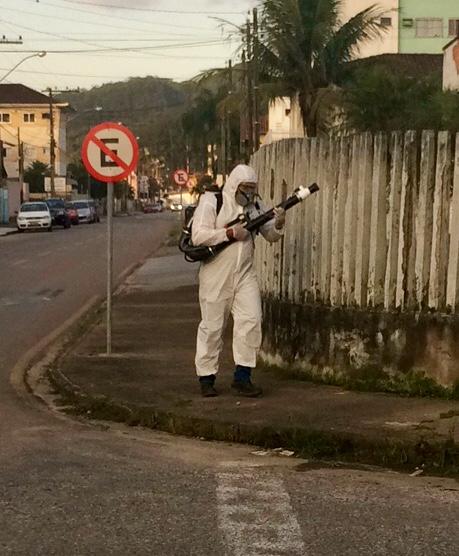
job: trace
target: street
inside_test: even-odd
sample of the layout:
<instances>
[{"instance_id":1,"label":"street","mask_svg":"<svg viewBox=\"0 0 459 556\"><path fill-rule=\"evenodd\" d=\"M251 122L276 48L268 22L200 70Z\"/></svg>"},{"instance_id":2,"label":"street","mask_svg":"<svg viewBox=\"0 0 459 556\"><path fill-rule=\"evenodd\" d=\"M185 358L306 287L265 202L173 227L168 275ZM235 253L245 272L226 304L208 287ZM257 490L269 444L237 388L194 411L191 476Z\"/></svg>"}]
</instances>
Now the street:
<instances>
[{"instance_id":1,"label":"street","mask_svg":"<svg viewBox=\"0 0 459 556\"><path fill-rule=\"evenodd\" d=\"M68 319L93 296L105 294L105 228L103 224L39 234L12 235L0 241L0 310L1 350L0 403L0 553L17 555L142 554L167 555L342 555L367 554L454 555L458 545L458 483L450 479L411 477L381 470L337 469L292 458L253 455L254 448L193 440L110 424L83 423L57 414L31 400L19 398L9 383L11 370L22 354ZM173 223L173 216L160 214L115 219L115 275L143 259L159 245Z\"/></svg>"}]
</instances>

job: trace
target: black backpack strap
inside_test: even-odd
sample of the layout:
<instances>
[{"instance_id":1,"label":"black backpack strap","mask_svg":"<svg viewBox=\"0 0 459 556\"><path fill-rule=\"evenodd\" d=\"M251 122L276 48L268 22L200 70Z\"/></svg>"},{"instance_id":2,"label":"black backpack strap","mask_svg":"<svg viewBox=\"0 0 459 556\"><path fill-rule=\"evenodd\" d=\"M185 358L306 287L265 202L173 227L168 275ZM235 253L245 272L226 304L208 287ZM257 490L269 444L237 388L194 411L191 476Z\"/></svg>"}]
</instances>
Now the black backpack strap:
<instances>
[{"instance_id":1,"label":"black backpack strap","mask_svg":"<svg viewBox=\"0 0 459 556\"><path fill-rule=\"evenodd\" d=\"M216 213L218 215L222 207L223 201L223 193L220 189L216 194L215 192L216 200L217 200Z\"/></svg>"}]
</instances>

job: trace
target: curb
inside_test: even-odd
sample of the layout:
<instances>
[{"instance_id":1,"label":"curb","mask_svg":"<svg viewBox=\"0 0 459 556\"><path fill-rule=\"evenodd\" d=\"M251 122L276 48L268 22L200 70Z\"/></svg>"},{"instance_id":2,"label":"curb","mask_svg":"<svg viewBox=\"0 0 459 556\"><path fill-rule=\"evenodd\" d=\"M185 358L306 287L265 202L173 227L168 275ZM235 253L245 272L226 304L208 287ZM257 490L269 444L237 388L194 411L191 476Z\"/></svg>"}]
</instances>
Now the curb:
<instances>
[{"instance_id":1,"label":"curb","mask_svg":"<svg viewBox=\"0 0 459 556\"><path fill-rule=\"evenodd\" d=\"M42 408L44 403L48 405L48 399L37 392L37 386L42 376L41 370L45 367L53 365L65 353L69 346L84 335L88 331L82 328L81 323L85 322L88 326L93 324L106 302L105 298L95 295L87 301L82 308L40 341L23 355L19 359L13 367L10 373L10 383L15 391L23 400L36 406L38 402ZM148 259L164 246L160 245L159 247L139 261L130 265L116 277L114 285L113 296L118 295L122 291L126 279L145 263Z\"/></svg>"},{"instance_id":2,"label":"curb","mask_svg":"<svg viewBox=\"0 0 459 556\"><path fill-rule=\"evenodd\" d=\"M14 231L5 232L7 233L0 234L0 237L6 237L12 235L19 234L19 231L17 230L12 230Z\"/></svg>"},{"instance_id":3,"label":"curb","mask_svg":"<svg viewBox=\"0 0 459 556\"><path fill-rule=\"evenodd\" d=\"M58 360L48 367L47 375L51 384L62 397L62 401L66 407L71 406L67 413L93 420L113 421L131 426L139 426L168 433L197 438L210 441L222 441L252 445L269 449L282 448L293 451L300 457L352 464L363 464L388 468L404 472L411 472L415 469L422 469L426 474L446 476L459 476L459 447L451 440L408 442L385 438L379 440L371 439L351 433L346 434L295 427L276 428L243 423L216 422L206 418L196 418L180 412L159 410L153 406L138 406L111 399L105 396L94 396L84 391L70 380L58 367Z\"/></svg>"},{"instance_id":4,"label":"curb","mask_svg":"<svg viewBox=\"0 0 459 556\"><path fill-rule=\"evenodd\" d=\"M87 418L126 423L131 426L140 426L173 434L213 441L221 441L247 444L272 449L281 447L295 452L298 456L354 464L368 464L407 472L417 468L433 475L459 476L459 446L449 439L434 439L406 442L393 438L370 439L357 434L315 430L311 428L289 427L278 428L255 425L249 423L215 422L210 419L192 417L181 411L164 411L151 406L146 407L127 404L104 396L92 396L68 379L59 369L59 362L73 345L87 333L89 328L100 315L105 301L95 296L79 311L23 356L16 364L11 374L11 383L21 397L40 403L41 407L50 400L36 392L36 388L43 376L43 368L53 388L62 396L62 403L67 407L60 412ZM164 246L160 246L140 261L128 267L117 278L115 292L122 291L125 279Z\"/></svg>"}]
</instances>

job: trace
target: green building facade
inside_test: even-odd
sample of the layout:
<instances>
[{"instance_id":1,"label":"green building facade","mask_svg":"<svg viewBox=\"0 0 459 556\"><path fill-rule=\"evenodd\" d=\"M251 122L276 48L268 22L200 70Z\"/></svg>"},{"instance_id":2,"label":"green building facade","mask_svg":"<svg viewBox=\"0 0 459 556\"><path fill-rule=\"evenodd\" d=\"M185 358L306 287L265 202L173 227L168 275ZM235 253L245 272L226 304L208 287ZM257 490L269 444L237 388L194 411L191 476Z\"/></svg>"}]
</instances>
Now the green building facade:
<instances>
[{"instance_id":1,"label":"green building facade","mask_svg":"<svg viewBox=\"0 0 459 556\"><path fill-rule=\"evenodd\" d=\"M399 5L399 53L405 54L410 53L420 53L441 54L444 46L455 36L459 35L459 0L400 0Z\"/></svg>"}]
</instances>

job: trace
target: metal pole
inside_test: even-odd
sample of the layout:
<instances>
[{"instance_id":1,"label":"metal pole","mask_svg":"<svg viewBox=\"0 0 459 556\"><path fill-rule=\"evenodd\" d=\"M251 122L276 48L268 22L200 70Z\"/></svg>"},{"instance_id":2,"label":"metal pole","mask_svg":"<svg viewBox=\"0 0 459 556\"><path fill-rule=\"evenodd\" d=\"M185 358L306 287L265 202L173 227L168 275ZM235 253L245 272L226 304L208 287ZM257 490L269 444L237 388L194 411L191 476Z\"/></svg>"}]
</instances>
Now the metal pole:
<instances>
[{"instance_id":1,"label":"metal pole","mask_svg":"<svg viewBox=\"0 0 459 556\"><path fill-rule=\"evenodd\" d=\"M254 93L254 106L253 110L254 114L254 150L257 151L260 147L260 110L259 87L259 46L258 23L258 11L256 7L253 10L253 71Z\"/></svg>"},{"instance_id":2,"label":"metal pole","mask_svg":"<svg viewBox=\"0 0 459 556\"><path fill-rule=\"evenodd\" d=\"M246 65L247 71L246 75L247 95L248 130L248 158L250 158L254 151L254 115L253 110L254 106L253 75L253 52L252 45L253 47L252 36L251 23L249 19L247 19L246 30L247 56Z\"/></svg>"},{"instance_id":3,"label":"metal pole","mask_svg":"<svg viewBox=\"0 0 459 556\"><path fill-rule=\"evenodd\" d=\"M113 206L114 184L113 182L107 183L107 352L107 356L110 356L112 352L112 299L113 277Z\"/></svg>"},{"instance_id":4,"label":"metal pole","mask_svg":"<svg viewBox=\"0 0 459 556\"><path fill-rule=\"evenodd\" d=\"M51 196L55 198L55 162L56 158L55 151L54 123L53 102L53 93L51 87L49 90L49 99L50 121L50 176Z\"/></svg>"}]
</instances>

